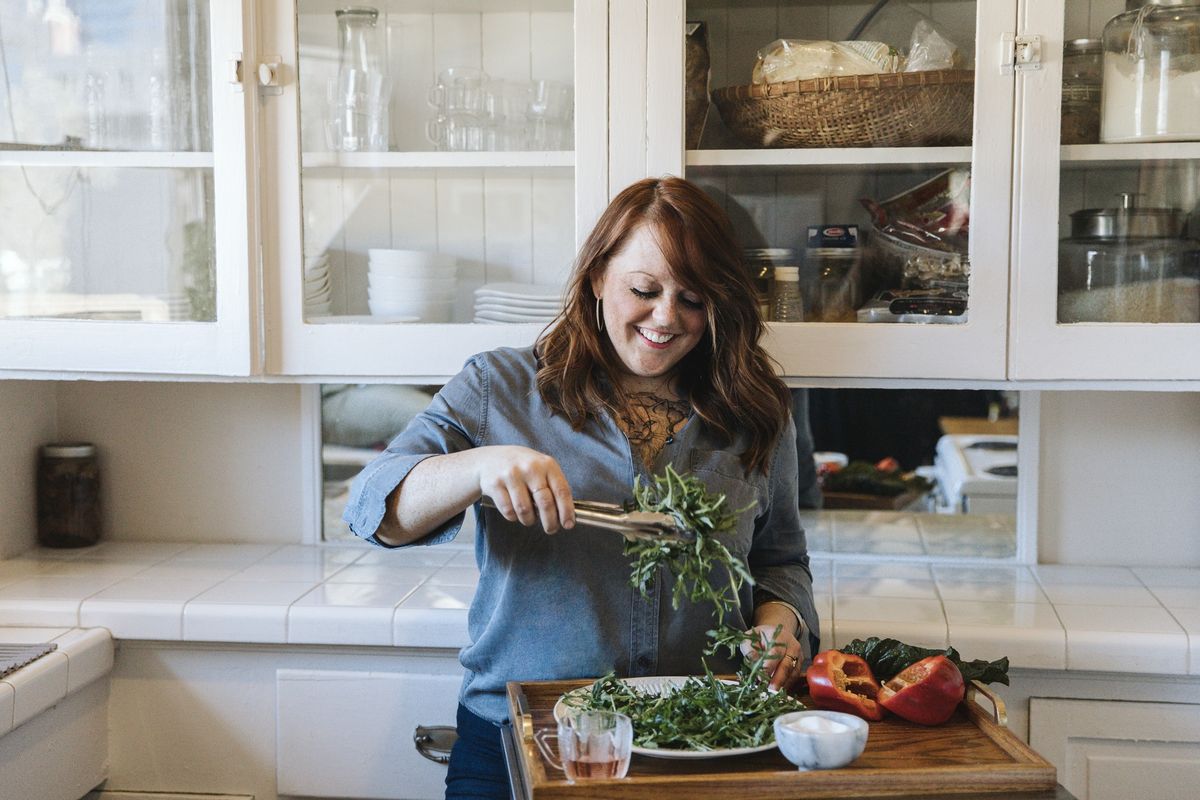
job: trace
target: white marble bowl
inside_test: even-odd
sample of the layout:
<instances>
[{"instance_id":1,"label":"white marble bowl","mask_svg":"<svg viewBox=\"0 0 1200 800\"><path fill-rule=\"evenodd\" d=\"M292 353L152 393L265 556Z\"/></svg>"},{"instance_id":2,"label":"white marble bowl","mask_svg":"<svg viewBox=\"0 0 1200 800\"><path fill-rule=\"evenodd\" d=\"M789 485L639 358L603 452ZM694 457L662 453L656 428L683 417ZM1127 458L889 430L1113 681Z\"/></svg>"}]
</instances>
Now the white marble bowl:
<instances>
[{"instance_id":1,"label":"white marble bowl","mask_svg":"<svg viewBox=\"0 0 1200 800\"><path fill-rule=\"evenodd\" d=\"M822 710L808 710L788 713L774 719L774 729L776 741L782 754L801 770L832 769L843 767L858 758L864 750L868 736L868 725L866 721L854 715L839 712Z\"/></svg>"}]
</instances>

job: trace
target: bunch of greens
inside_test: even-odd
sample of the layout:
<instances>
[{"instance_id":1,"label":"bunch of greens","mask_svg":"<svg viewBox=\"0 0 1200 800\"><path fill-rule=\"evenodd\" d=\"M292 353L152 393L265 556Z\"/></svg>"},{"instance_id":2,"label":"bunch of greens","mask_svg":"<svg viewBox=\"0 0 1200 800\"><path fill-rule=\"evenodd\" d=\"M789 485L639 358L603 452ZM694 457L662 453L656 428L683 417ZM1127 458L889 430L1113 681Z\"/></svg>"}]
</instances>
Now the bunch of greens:
<instances>
[{"instance_id":1,"label":"bunch of greens","mask_svg":"<svg viewBox=\"0 0 1200 800\"><path fill-rule=\"evenodd\" d=\"M727 613L738 606L737 594L744 582L753 584L753 579L742 561L733 556L718 537L735 529L738 515L748 509L732 510L723 494L710 494L703 482L692 476L681 476L668 464L664 473L643 484L639 476L634 485L634 500L637 510L665 513L673 517L679 529L695 533L695 538L688 542L641 539L626 541L625 554L633 559L631 582L646 597L660 569L664 568L673 575L672 607L678 609L684 597L694 603L710 601L716 610L717 629L708 631L711 643L705 652L711 654L721 647L728 648L731 656L746 634L724 624ZM712 577L717 567L724 567L729 583L713 586Z\"/></svg>"},{"instance_id":2,"label":"bunch of greens","mask_svg":"<svg viewBox=\"0 0 1200 800\"><path fill-rule=\"evenodd\" d=\"M897 471L885 471L867 462L853 461L842 469L825 474L822 478L822 487L825 491L859 493L880 496L896 496L908 491L926 492L933 487L928 480L916 475L904 475Z\"/></svg>"},{"instance_id":3,"label":"bunch of greens","mask_svg":"<svg viewBox=\"0 0 1200 800\"><path fill-rule=\"evenodd\" d=\"M727 682L715 677L705 664L705 675L690 677L674 691L661 693L641 691L618 679L611 672L595 682L589 691L564 696L564 704L580 710L610 710L625 714L634 722L634 744L641 747L698 751L745 747L757 747L774 741L773 720L781 714L804 709L803 705L784 691L767 691L765 673L760 669L766 650L753 661L745 660L734 681Z\"/></svg>"},{"instance_id":4,"label":"bunch of greens","mask_svg":"<svg viewBox=\"0 0 1200 800\"><path fill-rule=\"evenodd\" d=\"M993 683L1010 684L1007 673L1009 665L1007 657L990 662L979 659L967 662L963 660L955 648L949 647L944 650L921 648L889 638L871 637L865 640L856 639L840 649L844 652L862 657L870 666L872 674L881 682L885 682L912 664L925 658L936 655L944 655L958 667L965 681L977 680L983 683Z\"/></svg>"}]
</instances>

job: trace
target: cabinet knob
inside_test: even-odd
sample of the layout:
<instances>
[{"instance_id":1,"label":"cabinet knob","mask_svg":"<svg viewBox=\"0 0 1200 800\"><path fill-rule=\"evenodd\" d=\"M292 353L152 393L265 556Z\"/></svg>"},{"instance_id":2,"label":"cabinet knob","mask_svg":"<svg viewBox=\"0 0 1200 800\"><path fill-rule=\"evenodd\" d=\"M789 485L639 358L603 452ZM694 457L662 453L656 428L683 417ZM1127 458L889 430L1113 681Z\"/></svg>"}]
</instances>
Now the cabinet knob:
<instances>
[{"instance_id":1,"label":"cabinet knob","mask_svg":"<svg viewBox=\"0 0 1200 800\"><path fill-rule=\"evenodd\" d=\"M279 56L267 56L266 60L260 63L257 70L259 84L263 87L279 87L283 67Z\"/></svg>"}]
</instances>

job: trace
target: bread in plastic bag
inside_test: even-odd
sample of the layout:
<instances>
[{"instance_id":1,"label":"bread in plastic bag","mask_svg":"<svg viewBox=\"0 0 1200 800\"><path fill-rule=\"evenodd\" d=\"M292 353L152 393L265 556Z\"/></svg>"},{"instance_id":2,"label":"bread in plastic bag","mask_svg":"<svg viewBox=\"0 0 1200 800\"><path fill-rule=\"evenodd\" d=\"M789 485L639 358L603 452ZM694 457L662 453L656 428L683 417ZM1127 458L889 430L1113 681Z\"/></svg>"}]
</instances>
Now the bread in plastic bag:
<instances>
[{"instance_id":1,"label":"bread in plastic bag","mask_svg":"<svg viewBox=\"0 0 1200 800\"><path fill-rule=\"evenodd\" d=\"M902 65L900 56L895 49L882 42L852 41L843 42L778 39L759 50L751 81L756 84L773 83L843 75L860 75L899 72Z\"/></svg>"}]
</instances>

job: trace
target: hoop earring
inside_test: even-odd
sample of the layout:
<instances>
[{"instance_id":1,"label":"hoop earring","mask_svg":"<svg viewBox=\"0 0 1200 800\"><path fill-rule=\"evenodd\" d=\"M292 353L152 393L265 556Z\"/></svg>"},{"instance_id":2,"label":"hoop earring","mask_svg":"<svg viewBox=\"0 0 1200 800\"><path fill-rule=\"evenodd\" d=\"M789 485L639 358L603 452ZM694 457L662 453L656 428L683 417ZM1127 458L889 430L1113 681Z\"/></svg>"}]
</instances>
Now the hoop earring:
<instances>
[{"instance_id":1,"label":"hoop earring","mask_svg":"<svg viewBox=\"0 0 1200 800\"><path fill-rule=\"evenodd\" d=\"M596 318L598 331L603 333L604 327L602 312L602 301L600 297L596 297Z\"/></svg>"}]
</instances>

